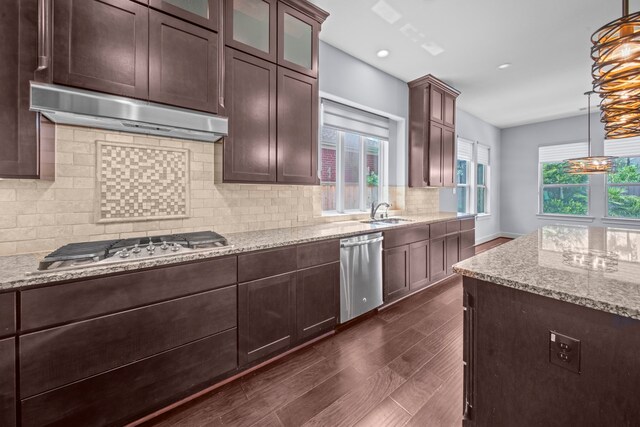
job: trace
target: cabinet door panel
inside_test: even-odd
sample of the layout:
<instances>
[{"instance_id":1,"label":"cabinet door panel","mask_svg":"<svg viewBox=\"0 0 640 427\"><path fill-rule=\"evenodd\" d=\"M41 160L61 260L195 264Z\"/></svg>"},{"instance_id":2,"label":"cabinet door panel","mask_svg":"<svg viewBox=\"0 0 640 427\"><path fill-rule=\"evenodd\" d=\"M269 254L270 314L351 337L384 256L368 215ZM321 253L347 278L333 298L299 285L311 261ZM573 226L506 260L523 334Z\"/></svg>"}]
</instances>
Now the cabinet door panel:
<instances>
[{"instance_id":1,"label":"cabinet door panel","mask_svg":"<svg viewBox=\"0 0 640 427\"><path fill-rule=\"evenodd\" d=\"M276 100L277 66L268 62L226 47L226 70L225 81L227 97L226 102L226 111L229 117L229 135L224 140L224 168L223 172L225 181L257 182L276 182Z\"/></svg>"},{"instance_id":2,"label":"cabinet door panel","mask_svg":"<svg viewBox=\"0 0 640 427\"><path fill-rule=\"evenodd\" d=\"M296 294L296 272L245 283L241 283L238 288L238 302L239 362L241 366L290 347L295 342Z\"/></svg>"},{"instance_id":3,"label":"cabinet door panel","mask_svg":"<svg viewBox=\"0 0 640 427\"><path fill-rule=\"evenodd\" d=\"M446 241L446 269L447 275L451 275L454 273L452 268L453 264L457 263L459 261L460 247L460 235L453 235L451 236L447 236Z\"/></svg>"},{"instance_id":4,"label":"cabinet door panel","mask_svg":"<svg viewBox=\"0 0 640 427\"><path fill-rule=\"evenodd\" d=\"M37 113L29 111L29 81L34 79L34 71L37 66L37 1L3 0L0 5L0 56L4 59L0 70L0 149L0 178L39 178L38 151Z\"/></svg>"},{"instance_id":5,"label":"cabinet door panel","mask_svg":"<svg viewBox=\"0 0 640 427\"><path fill-rule=\"evenodd\" d=\"M225 0L225 39L226 45L261 58L275 63L277 59L277 0Z\"/></svg>"},{"instance_id":6,"label":"cabinet door panel","mask_svg":"<svg viewBox=\"0 0 640 427\"><path fill-rule=\"evenodd\" d=\"M152 7L190 22L207 28L211 30L217 31L219 26L219 0L149 0L149 5Z\"/></svg>"},{"instance_id":7,"label":"cabinet door panel","mask_svg":"<svg viewBox=\"0 0 640 427\"><path fill-rule=\"evenodd\" d=\"M63 387L22 400L21 407L22 426L107 426L123 425L184 398L209 386L237 367L237 332L235 328L157 355Z\"/></svg>"},{"instance_id":8,"label":"cabinet door panel","mask_svg":"<svg viewBox=\"0 0 640 427\"><path fill-rule=\"evenodd\" d=\"M426 170L428 176L424 178L429 182L429 186L443 186L443 162L442 164L444 147L444 130L440 125L430 124L429 141L429 145L428 150L425 150L425 164L429 164Z\"/></svg>"},{"instance_id":9,"label":"cabinet door panel","mask_svg":"<svg viewBox=\"0 0 640 427\"><path fill-rule=\"evenodd\" d=\"M320 25L318 22L283 3L278 3L278 64L313 77L317 77L318 65L319 35Z\"/></svg>"},{"instance_id":10,"label":"cabinet door panel","mask_svg":"<svg viewBox=\"0 0 640 427\"><path fill-rule=\"evenodd\" d=\"M444 103L445 95L444 91L437 87L433 85L431 86L430 109L430 120L439 124L444 124Z\"/></svg>"},{"instance_id":11,"label":"cabinet door panel","mask_svg":"<svg viewBox=\"0 0 640 427\"><path fill-rule=\"evenodd\" d=\"M143 5L127 0L55 0L54 5L53 81L57 83L125 96L146 99L148 95L148 9Z\"/></svg>"},{"instance_id":12,"label":"cabinet door panel","mask_svg":"<svg viewBox=\"0 0 640 427\"><path fill-rule=\"evenodd\" d=\"M446 247L445 238L439 238L437 239L432 239L430 242L429 260L430 276L432 283L447 277L446 256Z\"/></svg>"},{"instance_id":13,"label":"cabinet door panel","mask_svg":"<svg viewBox=\"0 0 640 427\"><path fill-rule=\"evenodd\" d=\"M449 94L444 94L444 107L443 124L448 127L455 128L455 124L456 110L455 112L456 104L456 98Z\"/></svg>"},{"instance_id":14,"label":"cabinet door panel","mask_svg":"<svg viewBox=\"0 0 640 427\"><path fill-rule=\"evenodd\" d=\"M302 184L316 184L318 180L317 171L318 107L318 84L316 79L279 67L278 71L277 126L278 143L277 150L277 181L281 183Z\"/></svg>"},{"instance_id":15,"label":"cabinet door panel","mask_svg":"<svg viewBox=\"0 0 640 427\"><path fill-rule=\"evenodd\" d=\"M409 156L409 187L424 187L429 185L429 155L428 151L429 143L429 137L427 121L427 115L430 89L428 84L410 87L410 101Z\"/></svg>"},{"instance_id":16,"label":"cabinet door panel","mask_svg":"<svg viewBox=\"0 0 640 427\"><path fill-rule=\"evenodd\" d=\"M200 28L177 19L152 10L149 15L150 21L149 42L149 98L153 101L193 109L216 113L218 105L218 72L217 67L218 37L216 33Z\"/></svg>"},{"instance_id":17,"label":"cabinet door panel","mask_svg":"<svg viewBox=\"0 0 640 427\"><path fill-rule=\"evenodd\" d=\"M16 342L14 338L9 338L0 341L0 426L12 427L16 425L16 389L15 360Z\"/></svg>"},{"instance_id":18,"label":"cabinet door panel","mask_svg":"<svg viewBox=\"0 0 640 427\"><path fill-rule=\"evenodd\" d=\"M425 240L423 241L414 243L410 245L410 288L412 291L425 286L430 283L429 264L429 240Z\"/></svg>"},{"instance_id":19,"label":"cabinet door panel","mask_svg":"<svg viewBox=\"0 0 640 427\"><path fill-rule=\"evenodd\" d=\"M339 284L340 264L337 262L299 271L297 275L297 288L296 292L297 304L297 339L303 341L325 332L332 330L336 326L339 310Z\"/></svg>"},{"instance_id":20,"label":"cabinet door panel","mask_svg":"<svg viewBox=\"0 0 640 427\"><path fill-rule=\"evenodd\" d=\"M442 186L451 187L455 186L456 159L455 134L453 130L448 128L443 128L442 131L443 138L442 143L442 179L443 181Z\"/></svg>"},{"instance_id":21,"label":"cabinet door panel","mask_svg":"<svg viewBox=\"0 0 640 427\"><path fill-rule=\"evenodd\" d=\"M409 246L405 245L391 249L387 249L383 251L384 287L384 302L390 302L408 293L410 289L409 284Z\"/></svg>"}]
</instances>

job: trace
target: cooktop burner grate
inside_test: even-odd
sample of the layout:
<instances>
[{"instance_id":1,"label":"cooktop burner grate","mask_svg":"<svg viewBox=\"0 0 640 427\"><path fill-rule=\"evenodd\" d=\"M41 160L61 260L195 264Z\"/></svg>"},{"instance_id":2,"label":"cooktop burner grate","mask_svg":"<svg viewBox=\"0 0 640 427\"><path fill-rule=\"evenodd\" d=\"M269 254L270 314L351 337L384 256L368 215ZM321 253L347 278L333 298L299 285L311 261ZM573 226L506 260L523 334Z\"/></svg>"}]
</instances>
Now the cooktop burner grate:
<instances>
[{"instance_id":1,"label":"cooktop burner grate","mask_svg":"<svg viewBox=\"0 0 640 427\"><path fill-rule=\"evenodd\" d=\"M170 235L98 241L68 244L47 255L40 263L38 270L51 270L60 268L94 264L108 259L113 262L175 254L180 251L213 248L220 248L228 246L227 240L221 235L212 231L195 232Z\"/></svg>"}]
</instances>

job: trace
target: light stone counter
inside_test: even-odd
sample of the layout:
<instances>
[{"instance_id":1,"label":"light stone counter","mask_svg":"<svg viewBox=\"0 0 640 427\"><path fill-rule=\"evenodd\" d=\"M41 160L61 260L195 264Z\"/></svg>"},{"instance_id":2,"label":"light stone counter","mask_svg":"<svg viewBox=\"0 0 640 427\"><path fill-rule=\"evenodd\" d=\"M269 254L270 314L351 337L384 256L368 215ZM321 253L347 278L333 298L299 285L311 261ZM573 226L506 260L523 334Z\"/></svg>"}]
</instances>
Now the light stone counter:
<instances>
[{"instance_id":1,"label":"light stone counter","mask_svg":"<svg viewBox=\"0 0 640 427\"><path fill-rule=\"evenodd\" d=\"M524 236L454 265L455 272L466 276L623 316L640 320L640 230L633 230L616 228L566 226L545 226L534 233Z\"/></svg>"},{"instance_id":2,"label":"light stone counter","mask_svg":"<svg viewBox=\"0 0 640 427\"><path fill-rule=\"evenodd\" d=\"M380 231L423 223L432 223L470 216L447 212L440 212L433 214L401 216L412 221L393 225L375 226L357 221L336 222L312 226L266 230L229 234L225 236L230 244L228 248L197 251L163 257L152 258L142 261L129 261L98 266L85 267L58 271L36 272L39 262L47 253L41 253L0 257L0 291L17 290L44 284L72 280L179 263L213 258L227 255L323 240L342 238L355 235Z\"/></svg>"}]
</instances>

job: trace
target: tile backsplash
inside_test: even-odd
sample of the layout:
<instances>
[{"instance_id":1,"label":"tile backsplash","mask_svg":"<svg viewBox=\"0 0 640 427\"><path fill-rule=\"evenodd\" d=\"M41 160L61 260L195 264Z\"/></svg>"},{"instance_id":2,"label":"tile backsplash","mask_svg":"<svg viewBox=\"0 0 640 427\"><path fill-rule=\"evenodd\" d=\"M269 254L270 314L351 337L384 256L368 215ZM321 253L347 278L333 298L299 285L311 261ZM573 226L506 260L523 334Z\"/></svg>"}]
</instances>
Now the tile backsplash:
<instances>
[{"instance_id":1,"label":"tile backsplash","mask_svg":"<svg viewBox=\"0 0 640 427\"><path fill-rule=\"evenodd\" d=\"M349 219L344 216L321 216L321 187L260 184L219 184L213 173L220 174L221 154L220 145L57 125L56 130L56 181L22 180L0 180L0 255L50 251L66 243L213 229L218 232L225 233L300 226ZM394 207L409 213L426 213L439 211L438 190L391 187L388 196ZM189 161L184 166L187 181L172 176L181 173L181 168L174 163L182 156ZM131 176L117 178L118 186L109 186L114 174L126 169L130 170ZM106 157L98 148L119 147ZM145 196L164 199L160 204L150 205L150 198ZM106 218L117 219L118 222L101 222ZM128 161L132 168L121 168ZM151 165L155 165L156 171L150 171Z\"/></svg>"}]
</instances>

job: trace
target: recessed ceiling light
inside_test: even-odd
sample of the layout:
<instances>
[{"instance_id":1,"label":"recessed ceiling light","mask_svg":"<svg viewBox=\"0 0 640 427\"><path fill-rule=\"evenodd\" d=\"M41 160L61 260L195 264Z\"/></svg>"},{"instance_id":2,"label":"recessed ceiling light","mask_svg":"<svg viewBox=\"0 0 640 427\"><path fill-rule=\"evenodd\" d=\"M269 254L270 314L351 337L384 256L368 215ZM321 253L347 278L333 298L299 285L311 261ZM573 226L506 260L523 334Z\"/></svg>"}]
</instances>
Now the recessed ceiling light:
<instances>
[{"instance_id":1,"label":"recessed ceiling light","mask_svg":"<svg viewBox=\"0 0 640 427\"><path fill-rule=\"evenodd\" d=\"M383 0L379 0L372 8L371 10L384 20L390 24L394 24L403 16Z\"/></svg>"},{"instance_id":2,"label":"recessed ceiling light","mask_svg":"<svg viewBox=\"0 0 640 427\"><path fill-rule=\"evenodd\" d=\"M390 52L388 50L384 49L377 51L377 56L380 58L384 58L388 56Z\"/></svg>"},{"instance_id":3,"label":"recessed ceiling light","mask_svg":"<svg viewBox=\"0 0 640 427\"><path fill-rule=\"evenodd\" d=\"M513 64L510 63L504 63L500 65L497 68L501 70L508 68Z\"/></svg>"}]
</instances>

